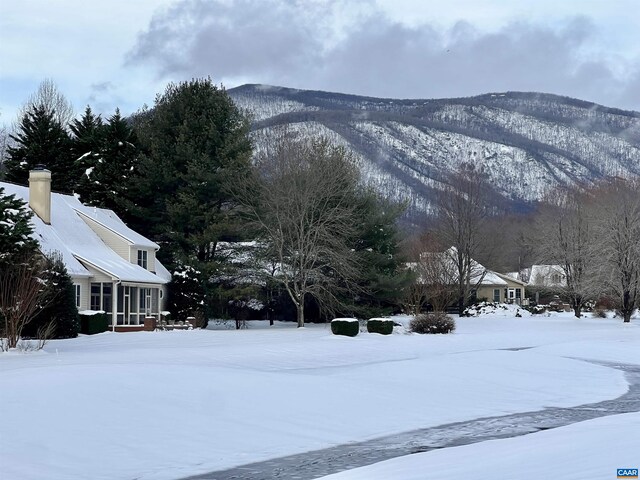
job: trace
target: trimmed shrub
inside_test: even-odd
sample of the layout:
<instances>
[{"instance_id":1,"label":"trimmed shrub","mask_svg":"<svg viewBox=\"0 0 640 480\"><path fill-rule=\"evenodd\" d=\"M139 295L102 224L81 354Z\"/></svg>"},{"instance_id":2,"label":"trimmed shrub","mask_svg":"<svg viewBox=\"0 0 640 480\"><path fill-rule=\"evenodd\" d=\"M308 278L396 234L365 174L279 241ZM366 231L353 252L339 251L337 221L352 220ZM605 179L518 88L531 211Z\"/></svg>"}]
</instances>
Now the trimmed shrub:
<instances>
[{"instance_id":1,"label":"trimmed shrub","mask_svg":"<svg viewBox=\"0 0 640 480\"><path fill-rule=\"evenodd\" d=\"M383 318L372 318L367 321L367 331L370 333L376 333L386 335L393 333L394 322L392 320Z\"/></svg>"},{"instance_id":2,"label":"trimmed shrub","mask_svg":"<svg viewBox=\"0 0 640 480\"><path fill-rule=\"evenodd\" d=\"M416 316L410 323L410 331L421 334L437 334L441 333L444 334L449 333L455 330L455 320L444 313L440 312L435 313L421 314Z\"/></svg>"},{"instance_id":3,"label":"trimmed shrub","mask_svg":"<svg viewBox=\"0 0 640 480\"><path fill-rule=\"evenodd\" d=\"M342 335L346 336L355 337L359 332L359 323L357 319L353 318L338 318L331 321L331 330L334 335Z\"/></svg>"},{"instance_id":4,"label":"trimmed shrub","mask_svg":"<svg viewBox=\"0 0 640 480\"><path fill-rule=\"evenodd\" d=\"M80 320L80 331L81 333L90 335L104 332L108 330L108 318L106 313L102 312L96 312L84 311L79 314Z\"/></svg>"}]
</instances>

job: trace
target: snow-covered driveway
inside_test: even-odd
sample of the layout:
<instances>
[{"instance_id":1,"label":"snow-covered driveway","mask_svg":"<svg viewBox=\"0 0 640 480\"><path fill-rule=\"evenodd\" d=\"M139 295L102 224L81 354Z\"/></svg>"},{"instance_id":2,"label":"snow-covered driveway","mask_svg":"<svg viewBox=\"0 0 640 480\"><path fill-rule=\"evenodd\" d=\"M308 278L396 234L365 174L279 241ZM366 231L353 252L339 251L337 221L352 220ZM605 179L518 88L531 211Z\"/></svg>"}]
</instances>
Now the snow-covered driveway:
<instances>
[{"instance_id":1,"label":"snow-covered driveway","mask_svg":"<svg viewBox=\"0 0 640 480\"><path fill-rule=\"evenodd\" d=\"M579 359L640 364L640 328L634 323L625 326L617 319L573 319L568 315L538 318L492 317L459 319L457 332L446 336L360 334L357 338L335 337L325 325L297 329L292 325L240 331L203 331L106 334L50 343L43 354L0 354L0 401L3 406L3 420L0 424L0 460L9 479L171 479L405 431L490 416L591 403L618 397L628 390L623 372Z\"/></svg>"}]
</instances>

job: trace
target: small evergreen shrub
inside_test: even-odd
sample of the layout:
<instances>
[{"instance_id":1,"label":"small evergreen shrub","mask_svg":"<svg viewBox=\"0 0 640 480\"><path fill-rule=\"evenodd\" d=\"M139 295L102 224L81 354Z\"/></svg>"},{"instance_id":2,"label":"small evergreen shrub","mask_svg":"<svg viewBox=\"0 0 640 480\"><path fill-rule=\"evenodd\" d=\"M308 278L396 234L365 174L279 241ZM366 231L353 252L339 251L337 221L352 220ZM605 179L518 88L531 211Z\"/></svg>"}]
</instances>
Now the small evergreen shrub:
<instances>
[{"instance_id":1,"label":"small evergreen shrub","mask_svg":"<svg viewBox=\"0 0 640 480\"><path fill-rule=\"evenodd\" d=\"M47 297L47 304L23 329L22 336L26 338L38 338L41 332L46 330L50 323L56 327L48 331L53 338L76 338L80 329L78 317L78 311L75 301L75 292L72 280L66 270L60 254L56 253L45 258L47 277L44 284L48 290Z\"/></svg>"},{"instance_id":2,"label":"small evergreen shrub","mask_svg":"<svg viewBox=\"0 0 640 480\"><path fill-rule=\"evenodd\" d=\"M90 335L104 332L108 330L108 319L107 314L103 312L93 313L85 313L83 312L79 314L80 320L80 331L81 333Z\"/></svg>"},{"instance_id":3,"label":"small evergreen shrub","mask_svg":"<svg viewBox=\"0 0 640 480\"><path fill-rule=\"evenodd\" d=\"M359 332L359 323L357 319L353 318L338 318L331 321L331 330L334 335L342 335L346 336L355 337Z\"/></svg>"},{"instance_id":4,"label":"small evergreen shrub","mask_svg":"<svg viewBox=\"0 0 640 480\"><path fill-rule=\"evenodd\" d=\"M449 333L455 330L455 320L442 312L435 312L437 313L419 314L410 322L410 331L421 334L436 334L440 333L444 334Z\"/></svg>"},{"instance_id":5,"label":"small evergreen shrub","mask_svg":"<svg viewBox=\"0 0 640 480\"><path fill-rule=\"evenodd\" d=\"M378 318L372 318L367 321L367 331L370 333L376 333L384 335L388 335L393 333L394 322L390 319Z\"/></svg>"}]
</instances>

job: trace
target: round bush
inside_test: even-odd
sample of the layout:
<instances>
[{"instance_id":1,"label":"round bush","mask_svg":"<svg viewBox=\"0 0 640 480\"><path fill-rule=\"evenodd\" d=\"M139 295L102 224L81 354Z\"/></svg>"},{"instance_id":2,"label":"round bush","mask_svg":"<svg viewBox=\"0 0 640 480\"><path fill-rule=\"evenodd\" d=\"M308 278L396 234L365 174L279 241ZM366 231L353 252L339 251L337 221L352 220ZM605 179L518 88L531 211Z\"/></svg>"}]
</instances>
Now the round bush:
<instances>
[{"instance_id":1,"label":"round bush","mask_svg":"<svg viewBox=\"0 0 640 480\"><path fill-rule=\"evenodd\" d=\"M367 321L367 331L370 333L376 333L386 335L393 333L394 322L390 319L378 318L372 318Z\"/></svg>"},{"instance_id":2,"label":"round bush","mask_svg":"<svg viewBox=\"0 0 640 480\"><path fill-rule=\"evenodd\" d=\"M416 316L410 323L410 331L421 334L444 334L449 333L455 330L455 321L444 313L438 312L437 313L421 314Z\"/></svg>"},{"instance_id":3,"label":"round bush","mask_svg":"<svg viewBox=\"0 0 640 480\"><path fill-rule=\"evenodd\" d=\"M331 330L334 335L341 335L353 337L359 333L359 323L357 319L353 318L338 318L331 321Z\"/></svg>"}]
</instances>

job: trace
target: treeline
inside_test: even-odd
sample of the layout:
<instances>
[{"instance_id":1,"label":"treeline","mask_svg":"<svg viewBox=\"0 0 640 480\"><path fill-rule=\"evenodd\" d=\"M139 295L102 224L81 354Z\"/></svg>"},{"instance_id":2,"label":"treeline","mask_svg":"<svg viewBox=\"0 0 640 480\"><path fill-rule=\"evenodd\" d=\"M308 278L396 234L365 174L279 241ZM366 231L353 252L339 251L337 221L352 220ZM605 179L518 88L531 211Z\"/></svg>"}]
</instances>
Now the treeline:
<instances>
[{"instance_id":1,"label":"treeline","mask_svg":"<svg viewBox=\"0 0 640 480\"><path fill-rule=\"evenodd\" d=\"M209 78L168 85L152 107L125 118L117 111L105 120L88 106L79 118L64 120L50 95L36 95L25 107L9 147L4 164L8 181L26 185L29 171L40 164L52 171L52 189L63 193L76 194L84 204L113 209L129 226L161 245L157 256L173 274L169 297L170 309L178 318L189 316L246 318L259 316L297 319L302 326L305 317L316 321L337 313L364 316L391 312L397 304L394 300L406 279L398 251L396 220L403 207L389 203L361 184L359 176L347 184L335 174L349 168L356 171L349 153L322 140L286 135L266 153L255 154L264 160L253 166L249 118L238 109L223 87L213 84ZM266 189L263 166L278 160L278 152L298 150L314 156L315 163L290 164L288 169L273 171L268 179L276 185L297 186L290 199L280 205L287 211L269 212L271 198L266 193L281 193L282 188ZM324 207L335 213L349 206L348 228L328 228L328 217L319 214ZM327 189L315 189L314 197L304 197L319 180L317 166L333 160L333 167L321 171ZM297 218L305 223L303 237L294 238L298 224L282 225L282 215L301 215ZM311 236L315 243L305 245L315 253L311 254L299 246ZM338 192L329 192L332 181L345 187ZM338 250L346 253L338 263L332 260ZM280 237L274 237L274 225L280 221Z\"/></svg>"},{"instance_id":2,"label":"treeline","mask_svg":"<svg viewBox=\"0 0 640 480\"><path fill-rule=\"evenodd\" d=\"M549 192L533 211L519 215L494 215L487 218L477 233L481 245L487 246L477 255L477 260L493 270L504 272L523 272L534 264L557 266L564 276L566 285L553 287L553 292L569 304L578 319L588 305L614 310L628 323L634 311L640 307L640 181L638 177L603 179L595 184L572 188L558 188Z\"/></svg>"},{"instance_id":3,"label":"treeline","mask_svg":"<svg viewBox=\"0 0 640 480\"><path fill-rule=\"evenodd\" d=\"M44 163L52 172L54 190L77 194L85 204L113 209L128 225L161 245L158 257L173 274L169 297L170 309L175 316L232 317L240 324L244 318L296 319L301 327L308 320L323 320L332 315L379 316L398 310L419 312L421 305L433 302L437 288L425 289L424 277L405 267L426 258L422 253L450 251L456 274L447 282L447 300L436 302L442 309L454 302L460 311L474 298L475 260L496 271L514 271L535 263L561 264L569 283L562 294L579 315L585 302L608 296L627 321L638 304L640 220L638 184L617 180L574 191L557 191L525 215L510 214L486 171L469 159L452 174L439 176L440 187L431 190L433 214L424 233L415 225L400 233L397 221L405 207L386 200L363 183L352 153L326 139L286 128L262 130L271 134L253 145L249 118L234 103L224 88L205 78L169 85L152 106L124 119L118 111L105 120L88 108L75 120L66 111L64 100L50 90L29 103L12 138L5 164L7 180L26 184L29 169ZM431 278L440 278L444 271L431 269Z\"/></svg>"}]
</instances>

